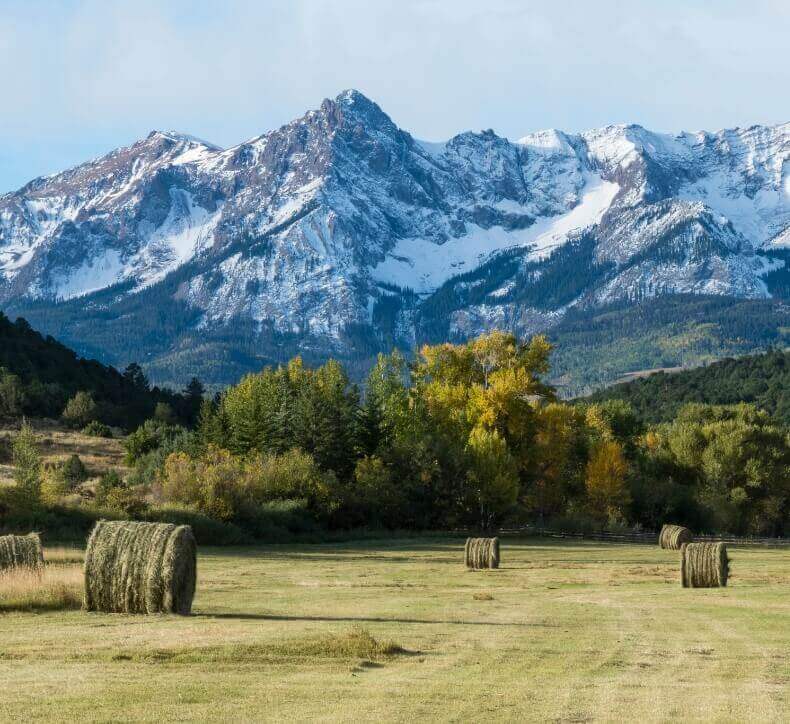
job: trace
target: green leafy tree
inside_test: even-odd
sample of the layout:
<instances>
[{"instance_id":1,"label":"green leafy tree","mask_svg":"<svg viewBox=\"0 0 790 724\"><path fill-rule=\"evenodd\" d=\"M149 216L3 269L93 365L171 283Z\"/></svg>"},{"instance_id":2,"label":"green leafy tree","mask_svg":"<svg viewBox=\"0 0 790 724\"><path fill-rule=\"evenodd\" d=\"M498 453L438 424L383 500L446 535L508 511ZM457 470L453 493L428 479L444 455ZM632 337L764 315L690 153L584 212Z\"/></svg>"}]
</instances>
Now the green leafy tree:
<instances>
[{"instance_id":1,"label":"green leafy tree","mask_svg":"<svg viewBox=\"0 0 790 724\"><path fill-rule=\"evenodd\" d=\"M64 409L62 415L63 420L69 425L76 428L82 428L95 419L98 412L98 408L91 394L85 391L79 391L69 400Z\"/></svg>"},{"instance_id":2,"label":"green leafy tree","mask_svg":"<svg viewBox=\"0 0 790 724\"><path fill-rule=\"evenodd\" d=\"M103 506L107 505L108 497L112 491L118 488L125 488L126 486L122 477L116 470L107 470L100 478L96 486L95 495L96 505Z\"/></svg>"},{"instance_id":3,"label":"green leafy tree","mask_svg":"<svg viewBox=\"0 0 790 724\"><path fill-rule=\"evenodd\" d=\"M27 422L23 420L22 426L13 443L13 453L14 475L17 489L27 501L35 503L40 499L40 492L42 468L42 462L34 431Z\"/></svg>"},{"instance_id":4,"label":"green leafy tree","mask_svg":"<svg viewBox=\"0 0 790 724\"><path fill-rule=\"evenodd\" d=\"M172 406L164 402L158 402L155 407L153 419L161 423L174 425L175 421L175 417Z\"/></svg>"},{"instance_id":5,"label":"green leafy tree","mask_svg":"<svg viewBox=\"0 0 790 724\"><path fill-rule=\"evenodd\" d=\"M411 406L416 409L423 405L430 421L430 435L441 439L444 457L464 461L466 486L455 492L481 527L488 528L511 508L519 492L530 481L532 453L537 429L537 406L541 400L553 400L554 393L540 378L547 372L551 347L545 338L538 336L526 344L519 343L513 335L496 331L461 345L447 344L423 347L413 375L413 395L422 399Z\"/></svg>"},{"instance_id":6,"label":"green leafy tree","mask_svg":"<svg viewBox=\"0 0 790 724\"><path fill-rule=\"evenodd\" d=\"M167 441L175 437L184 431L181 427L167 424L157 420L148 420L125 439L123 444L126 452L125 457L127 464L134 465L140 458L162 446Z\"/></svg>"},{"instance_id":7,"label":"green leafy tree","mask_svg":"<svg viewBox=\"0 0 790 724\"><path fill-rule=\"evenodd\" d=\"M407 379L407 368L405 358L396 351L389 355L379 354L376 363L368 375L365 385L365 396L358 413L358 446L360 454L371 456L376 454L382 446L386 448L392 444L394 429L393 413L404 404L408 395L406 383Z\"/></svg>"},{"instance_id":8,"label":"green leafy tree","mask_svg":"<svg viewBox=\"0 0 790 724\"><path fill-rule=\"evenodd\" d=\"M22 414L25 403L26 397L24 389L20 379L17 375L9 373L5 368L0 368L0 416L13 418L18 417Z\"/></svg>"},{"instance_id":9,"label":"green leafy tree","mask_svg":"<svg viewBox=\"0 0 790 724\"><path fill-rule=\"evenodd\" d=\"M707 527L713 530L767 534L783 534L790 530L790 447L787 430L777 425L769 415L752 405L718 406L693 404L683 407L674 422L659 429L659 449L667 450L694 489L697 502L707 513Z\"/></svg>"},{"instance_id":10,"label":"green leafy tree","mask_svg":"<svg viewBox=\"0 0 790 724\"><path fill-rule=\"evenodd\" d=\"M108 438L112 438L112 432L109 426L97 420L93 420L86 425L82 430L83 434L94 437Z\"/></svg>"}]
</instances>

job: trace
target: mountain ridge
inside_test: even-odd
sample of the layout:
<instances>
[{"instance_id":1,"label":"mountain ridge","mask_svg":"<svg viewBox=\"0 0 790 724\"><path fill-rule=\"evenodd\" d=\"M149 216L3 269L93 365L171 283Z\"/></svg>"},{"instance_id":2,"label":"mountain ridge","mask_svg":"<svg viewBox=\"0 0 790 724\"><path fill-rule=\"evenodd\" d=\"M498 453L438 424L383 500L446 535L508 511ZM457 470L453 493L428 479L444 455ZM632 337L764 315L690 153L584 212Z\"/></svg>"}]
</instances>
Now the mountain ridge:
<instances>
[{"instance_id":1,"label":"mountain ridge","mask_svg":"<svg viewBox=\"0 0 790 724\"><path fill-rule=\"evenodd\" d=\"M0 303L15 313L37 314L36 325L49 330L47 318L59 318L57 333L78 346L88 338L77 333L89 311L107 330L96 349L116 363L124 359L112 329L125 328L148 353L151 311L174 318L154 326L165 339L154 347L170 357L191 338L222 338L230 350L254 349L253 359L278 359L283 351L360 359L392 346L411 348L423 341L456 340L498 325L524 335L553 328L569 310L681 294L719 295L739 299L771 299L784 287L769 280L786 273L785 250L790 244L790 123L700 133L658 134L636 125L614 125L577 134L542 130L511 141L490 131L460 133L442 143L421 142L402 129L373 101L351 89L277 129L225 149L176 131L152 131L145 139L58 174L36 180L0 198ZM142 332L118 321L131 308ZM233 340L233 329L243 330L244 341Z\"/></svg>"}]
</instances>

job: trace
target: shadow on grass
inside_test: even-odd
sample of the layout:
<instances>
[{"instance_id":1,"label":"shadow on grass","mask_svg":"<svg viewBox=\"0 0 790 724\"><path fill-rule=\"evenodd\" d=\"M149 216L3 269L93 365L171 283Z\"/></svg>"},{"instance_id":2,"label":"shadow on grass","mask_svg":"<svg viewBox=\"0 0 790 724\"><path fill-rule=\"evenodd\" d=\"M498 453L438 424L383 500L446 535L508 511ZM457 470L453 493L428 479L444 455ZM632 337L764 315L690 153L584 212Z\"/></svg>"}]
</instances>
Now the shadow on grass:
<instances>
[{"instance_id":1,"label":"shadow on grass","mask_svg":"<svg viewBox=\"0 0 790 724\"><path fill-rule=\"evenodd\" d=\"M278 614L230 613L213 613L201 612L192 614L193 617L226 620L294 621L313 622L381 623L444 625L509 627L524 628L559 628L560 624L512 622L482 621L434 620L426 619L403 618L336 616L301 616Z\"/></svg>"}]
</instances>

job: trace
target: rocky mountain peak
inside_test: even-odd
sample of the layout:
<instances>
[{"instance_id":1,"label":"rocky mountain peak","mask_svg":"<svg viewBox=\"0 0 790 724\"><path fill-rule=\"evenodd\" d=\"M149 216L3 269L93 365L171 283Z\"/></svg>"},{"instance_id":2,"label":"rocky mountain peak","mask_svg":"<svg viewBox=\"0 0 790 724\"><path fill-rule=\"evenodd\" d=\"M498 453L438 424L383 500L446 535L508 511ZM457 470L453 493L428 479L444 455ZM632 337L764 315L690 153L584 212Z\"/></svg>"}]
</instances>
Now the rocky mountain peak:
<instances>
[{"instance_id":1,"label":"rocky mountain peak","mask_svg":"<svg viewBox=\"0 0 790 724\"><path fill-rule=\"evenodd\" d=\"M768 279L786 263L773 253L790 245L790 124L702 134L662 134L634 125L615 125L574 135L554 129L528 134L514 143L489 130L461 133L442 143L417 142L372 100L350 89L288 124L226 150L178 131L154 131L138 142L0 198L0 299L20 309L32 303L59 311L71 299L104 307L106 320L156 307L165 317L183 320L172 335L197 334L233 339L235 329L244 329L245 344L316 354L350 355L357 344L369 349L412 345L425 338L456 338L498 325L525 335L556 323L570 310L620 300L689 292L764 299L775 293Z\"/></svg>"}]
</instances>

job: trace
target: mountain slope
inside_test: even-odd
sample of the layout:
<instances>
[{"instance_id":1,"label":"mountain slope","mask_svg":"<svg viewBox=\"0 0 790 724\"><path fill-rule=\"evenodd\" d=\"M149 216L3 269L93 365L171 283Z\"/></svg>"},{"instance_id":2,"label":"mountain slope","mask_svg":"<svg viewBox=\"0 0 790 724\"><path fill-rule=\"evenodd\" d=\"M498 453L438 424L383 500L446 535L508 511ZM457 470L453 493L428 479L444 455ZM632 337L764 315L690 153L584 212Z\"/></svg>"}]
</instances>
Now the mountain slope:
<instances>
[{"instance_id":1,"label":"mountain slope","mask_svg":"<svg viewBox=\"0 0 790 724\"><path fill-rule=\"evenodd\" d=\"M773 300L732 299L720 296L670 295L633 303L621 302L599 307L572 310L547 333L556 348L551 360L554 380L564 398L586 394L632 372L661 368L689 368L709 364L722 357L740 355L775 347L784 348L790 344L790 307L784 302Z\"/></svg>"},{"instance_id":2,"label":"mountain slope","mask_svg":"<svg viewBox=\"0 0 790 724\"><path fill-rule=\"evenodd\" d=\"M753 403L773 415L785 424L790 424L790 352L774 350L763 354L723 360L705 367L669 374L662 372L611 387L592 396L592 400L621 399L628 401L645 422L653 423L673 420L681 406L693 402L712 404L736 404L742 402Z\"/></svg>"},{"instance_id":3,"label":"mountain slope","mask_svg":"<svg viewBox=\"0 0 790 724\"><path fill-rule=\"evenodd\" d=\"M637 126L612 126L576 135L546 130L512 142L490 131L463 133L441 144L420 142L398 127L377 105L356 91L347 91L284 127L224 150L182 134L155 132L142 141L64 173L35 181L0 199L0 304L115 365L140 356L159 380L196 372L215 382L230 381L243 370L299 352L317 360L331 354L359 362L392 345L411 347L423 340L458 339L498 325L524 335L556 326L570 310L687 293L759 300L784 295L785 251L790 245L790 124L675 136L653 133Z\"/></svg>"},{"instance_id":4,"label":"mountain slope","mask_svg":"<svg viewBox=\"0 0 790 724\"><path fill-rule=\"evenodd\" d=\"M0 415L15 417L22 416L59 418L68 399L80 391L88 391L98 405L97 418L109 424L131 429L152 415L158 402L168 403L175 414L187 419L193 413L194 403L166 390L149 387L145 379L133 368L122 373L95 360L82 358L73 351L50 336L45 337L36 331L22 318L12 322L0 312Z\"/></svg>"}]
</instances>

